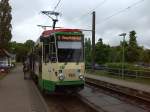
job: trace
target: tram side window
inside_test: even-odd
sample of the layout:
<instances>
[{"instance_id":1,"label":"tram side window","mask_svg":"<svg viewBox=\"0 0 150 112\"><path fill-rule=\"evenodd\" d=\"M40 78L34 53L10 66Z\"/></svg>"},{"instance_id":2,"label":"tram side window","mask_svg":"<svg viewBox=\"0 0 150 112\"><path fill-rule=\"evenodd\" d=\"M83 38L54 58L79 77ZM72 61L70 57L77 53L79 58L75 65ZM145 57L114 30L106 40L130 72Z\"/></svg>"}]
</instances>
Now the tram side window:
<instances>
[{"instance_id":1,"label":"tram side window","mask_svg":"<svg viewBox=\"0 0 150 112\"><path fill-rule=\"evenodd\" d=\"M43 55L43 60L45 63L49 62L49 44L45 44L43 47L43 52L44 50Z\"/></svg>"}]
</instances>

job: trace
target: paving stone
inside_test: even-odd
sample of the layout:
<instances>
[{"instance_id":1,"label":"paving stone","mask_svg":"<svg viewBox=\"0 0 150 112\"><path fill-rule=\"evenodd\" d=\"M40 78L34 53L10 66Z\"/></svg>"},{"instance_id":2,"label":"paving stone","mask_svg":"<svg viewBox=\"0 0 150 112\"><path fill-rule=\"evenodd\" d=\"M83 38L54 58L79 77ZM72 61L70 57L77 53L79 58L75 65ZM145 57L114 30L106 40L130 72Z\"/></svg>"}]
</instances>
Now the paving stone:
<instances>
[{"instance_id":1,"label":"paving stone","mask_svg":"<svg viewBox=\"0 0 150 112\"><path fill-rule=\"evenodd\" d=\"M23 66L20 66L15 69L4 78L5 79L0 80L0 112L46 112L45 106L41 100L41 99L38 94L36 88L35 90L35 86L31 80L24 80L23 76L22 67Z\"/></svg>"}]
</instances>

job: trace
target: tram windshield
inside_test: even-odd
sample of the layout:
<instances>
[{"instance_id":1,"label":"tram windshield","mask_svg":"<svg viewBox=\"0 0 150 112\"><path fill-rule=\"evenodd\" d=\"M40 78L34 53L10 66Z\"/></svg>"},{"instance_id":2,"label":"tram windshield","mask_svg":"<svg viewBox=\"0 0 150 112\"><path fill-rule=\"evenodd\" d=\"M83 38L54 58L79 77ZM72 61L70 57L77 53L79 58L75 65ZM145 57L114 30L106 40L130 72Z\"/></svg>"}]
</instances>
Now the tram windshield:
<instances>
[{"instance_id":1,"label":"tram windshield","mask_svg":"<svg viewBox=\"0 0 150 112\"><path fill-rule=\"evenodd\" d=\"M78 36L74 36L72 37L68 36L67 39L65 36L64 40L59 38L57 43L58 47L58 61L61 62L82 62L83 60L83 47L81 39L82 38Z\"/></svg>"}]
</instances>

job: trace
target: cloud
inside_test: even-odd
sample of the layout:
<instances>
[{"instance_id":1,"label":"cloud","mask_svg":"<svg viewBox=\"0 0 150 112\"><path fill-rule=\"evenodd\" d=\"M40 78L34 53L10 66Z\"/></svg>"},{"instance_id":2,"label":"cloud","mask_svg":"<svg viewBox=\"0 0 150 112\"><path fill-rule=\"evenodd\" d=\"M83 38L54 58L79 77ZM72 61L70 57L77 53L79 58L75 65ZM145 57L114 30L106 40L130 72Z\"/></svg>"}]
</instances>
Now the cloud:
<instances>
[{"instance_id":1,"label":"cloud","mask_svg":"<svg viewBox=\"0 0 150 112\"><path fill-rule=\"evenodd\" d=\"M38 15L33 16L35 17L29 18L28 19L24 21L19 24L15 25L13 28L13 38L14 42L16 40L20 42L24 42L28 39L32 39L32 40L36 41L36 40L40 35L40 34L42 31L42 29L38 27L37 28L38 23L42 20L42 17L38 17L40 16Z\"/></svg>"},{"instance_id":2,"label":"cloud","mask_svg":"<svg viewBox=\"0 0 150 112\"><path fill-rule=\"evenodd\" d=\"M139 44L144 46L148 48L150 48L149 38L150 32L149 34L150 28L149 24L150 18L150 12L149 14L150 6L149 8L150 1L148 0L141 0L141 3L134 5L121 13L114 16L107 20L104 20L111 15L115 14L140 0L113 0L115 1L109 0L62 0L56 11L58 11L62 13L62 14L57 25L57 26L61 26L73 28L78 28L91 29L91 25L92 17L91 12L88 12L91 10L96 7L96 39L97 41L99 37L103 38L105 44L106 43L112 45L116 45L120 43L121 38L118 37L118 34L124 32L128 33L129 31L134 30L137 32L137 39ZM25 40L29 38L36 40L42 31L43 30L35 26L38 24L50 25L52 24L51 20L47 17L43 15L39 14L41 10L52 10L56 4L58 2L55 0L11 0L13 18L12 25L13 23L13 40L15 40L21 42L27 41ZM85 32L86 37L87 37L91 36L91 32Z\"/></svg>"}]
</instances>

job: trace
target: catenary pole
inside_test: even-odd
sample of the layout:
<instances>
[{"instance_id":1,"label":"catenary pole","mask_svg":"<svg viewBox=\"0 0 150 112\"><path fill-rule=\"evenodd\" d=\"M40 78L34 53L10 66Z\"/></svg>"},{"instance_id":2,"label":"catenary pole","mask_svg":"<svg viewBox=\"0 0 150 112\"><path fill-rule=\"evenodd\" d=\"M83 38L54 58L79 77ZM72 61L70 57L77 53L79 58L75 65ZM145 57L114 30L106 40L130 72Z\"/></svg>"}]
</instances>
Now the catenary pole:
<instances>
[{"instance_id":1,"label":"catenary pole","mask_svg":"<svg viewBox=\"0 0 150 112\"><path fill-rule=\"evenodd\" d=\"M92 14L92 69L94 72L95 60L95 11L93 11Z\"/></svg>"}]
</instances>

